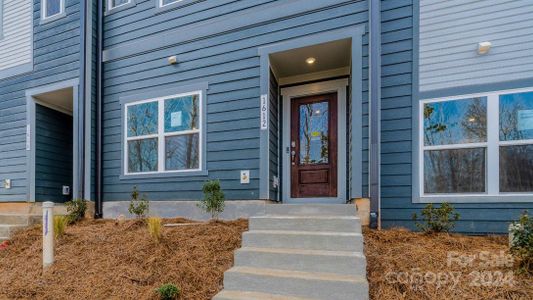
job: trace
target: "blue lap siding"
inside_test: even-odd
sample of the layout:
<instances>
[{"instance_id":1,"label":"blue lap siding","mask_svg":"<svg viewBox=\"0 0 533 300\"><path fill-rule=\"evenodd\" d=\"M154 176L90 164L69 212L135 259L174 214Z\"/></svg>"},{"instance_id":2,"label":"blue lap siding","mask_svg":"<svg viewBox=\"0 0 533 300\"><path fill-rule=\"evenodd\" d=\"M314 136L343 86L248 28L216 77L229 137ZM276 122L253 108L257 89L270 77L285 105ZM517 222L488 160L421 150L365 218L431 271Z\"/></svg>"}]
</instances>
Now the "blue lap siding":
<instances>
[{"instance_id":1,"label":"blue lap siding","mask_svg":"<svg viewBox=\"0 0 533 300\"><path fill-rule=\"evenodd\" d=\"M26 90L79 77L79 0L66 0L66 16L45 24L40 24L40 0L33 0L33 50L34 62L33 71L10 78L0 78L0 180L7 179L12 179L12 189L0 188L0 202L13 201L26 201L29 182L27 177L26 146Z\"/></svg>"},{"instance_id":2,"label":"blue lap siding","mask_svg":"<svg viewBox=\"0 0 533 300\"><path fill-rule=\"evenodd\" d=\"M215 22L244 18L238 14L246 13L246 22L251 21L250 25L234 30L219 32L174 44L170 41L163 47L110 60L105 63L104 152L104 197L105 201L126 200L135 184L153 200L190 200L202 198L201 187L206 178L219 179L228 199L259 199L259 136L260 62L258 54L258 47L290 39L330 30L368 23L367 1L320 1L313 4L332 2L318 9L300 12L281 18L271 15L271 21L254 23L270 5L285 5L293 1L199 1L193 4L163 13L154 14L154 1L137 1L136 7L110 14L106 19L105 46L108 51L128 45L132 48L126 51L135 52L135 43L140 43L149 35L153 37L172 29L180 28L186 32L189 26L211 19ZM208 176L180 177L160 179L121 179L121 123L119 97L161 89L176 87L199 81L207 81L209 85L207 92L207 162ZM239 184L239 170L250 170L251 178L250 185ZM167 56L176 55L179 63L173 66L167 64ZM216 31L219 23L214 23L211 29ZM276 166L273 160L270 166Z\"/></svg>"}]
</instances>

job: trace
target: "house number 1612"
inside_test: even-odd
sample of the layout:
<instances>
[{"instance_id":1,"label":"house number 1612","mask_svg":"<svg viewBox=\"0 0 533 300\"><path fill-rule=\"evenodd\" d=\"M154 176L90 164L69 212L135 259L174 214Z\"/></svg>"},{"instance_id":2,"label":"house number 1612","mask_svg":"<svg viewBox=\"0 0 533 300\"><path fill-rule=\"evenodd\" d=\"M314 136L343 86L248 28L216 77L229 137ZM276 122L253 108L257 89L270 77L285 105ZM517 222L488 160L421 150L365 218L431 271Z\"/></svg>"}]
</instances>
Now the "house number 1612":
<instances>
[{"instance_id":1,"label":"house number 1612","mask_svg":"<svg viewBox=\"0 0 533 300\"><path fill-rule=\"evenodd\" d=\"M268 128L268 95L266 94L262 94L264 95L261 95L260 117L261 126L261 130L267 130Z\"/></svg>"}]
</instances>

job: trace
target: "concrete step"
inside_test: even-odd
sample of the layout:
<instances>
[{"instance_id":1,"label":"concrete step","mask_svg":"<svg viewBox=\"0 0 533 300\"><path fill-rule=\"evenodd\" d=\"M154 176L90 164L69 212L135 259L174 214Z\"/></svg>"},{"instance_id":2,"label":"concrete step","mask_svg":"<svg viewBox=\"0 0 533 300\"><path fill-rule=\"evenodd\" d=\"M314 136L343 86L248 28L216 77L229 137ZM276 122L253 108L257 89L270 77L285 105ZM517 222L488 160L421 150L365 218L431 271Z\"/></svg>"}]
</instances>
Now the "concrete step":
<instances>
[{"instance_id":1,"label":"concrete step","mask_svg":"<svg viewBox=\"0 0 533 300\"><path fill-rule=\"evenodd\" d=\"M270 205L266 205L266 215L291 216L356 216L356 208L354 204L272 204Z\"/></svg>"},{"instance_id":2,"label":"concrete step","mask_svg":"<svg viewBox=\"0 0 533 300\"><path fill-rule=\"evenodd\" d=\"M320 232L275 230L254 230L243 233L243 247L270 248L280 248L299 249L316 250L339 251L344 251L363 252L363 238L361 233Z\"/></svg>"},{"instance_id":3,"label":"concrete step","mask_svg":"<svg viewBox=\"0 0 533 300\"><path fill-rule=\"evenodd\" d=\"M25 227L25 225L4 225L0 224L0 236L4 236L6 237L10 236L17 230L21 229Z\"/></svg>"},{"instance_id":4,"label":"concrete step","mask_svg":"<svg viewBox=\"0 0 533 300\"><path fill-rule=\"evenodd\" d=\"M289 296L277 295L268 293L264 293L244 291L234 291L224 290L217 294L212 300L314 300L311 298L293 297Z\"/></svg>"},{"instance_id":5,"label":"concrete step","mask_svg":"<svg viewBox=\"0 0 533 300\"><path fill-rule=\"evenodd\" d=\"M359 218L354 216L281 216L263 216L251 217L249 220L249 226L250 230L283 230L306 231L327 231L344 232L361 233L361 227Z\"/></svg>"},{"instance_id":6,"label":"concrete step","mask_svg":"<svg viewBox=\"0 0 533 300\"><path fill-rule=\"evenodd\" d=\"M262 248L244 247L236 251L235 256L235 266L243 267L266 268L307 272L333 273L341 275L366 276L366 261L363 254L357 252L296 249Z\"/></svg>"},{"instance_id":7,"label":"concrete step","mask_svg":"<svg viewBox=\"0 0 533 300\"><path fill-rule=\"evenodd\" d=\"M254 292L267 293L274 291L278 295L283 295L316 299L341 300L347 300L368 299L368 285L364 276L349 276L326 273L304 272L270 269L243 267L234 267L226 272L224 278L224 287L228 290L239 290L246 286L246 291Z\"/></svg>"}]
</instances>

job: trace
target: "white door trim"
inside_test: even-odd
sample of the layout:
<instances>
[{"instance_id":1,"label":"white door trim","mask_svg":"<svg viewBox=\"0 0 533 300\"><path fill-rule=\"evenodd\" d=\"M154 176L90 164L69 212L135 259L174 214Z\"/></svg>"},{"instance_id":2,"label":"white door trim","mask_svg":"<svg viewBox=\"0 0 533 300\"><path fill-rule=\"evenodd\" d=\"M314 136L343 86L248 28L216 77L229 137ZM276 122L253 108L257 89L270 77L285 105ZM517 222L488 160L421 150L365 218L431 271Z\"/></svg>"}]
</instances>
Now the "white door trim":
<instances>
[{"instance_id":1,"label":"white door trim","mask_svg":"<svg viewBox=\"0 0 533 300\"><path fill-rule=\"evenodd\" d=\"M282 172L283 178L282 183L282 201L288 203L346 203L347 190L346 149L347 144L346 139L346 97L346 88L349 83L348 79L339 79L337 80L327 81L290 87L281 89L281 94L283 97L283 115L282 126L283 130L282 145ZM328 93L331 92L337 92L338 110L338 148L337 146L338 156L337 168L338 176L338 197L310 198L290 198L290 191L291 184L290 171L290 154L285 150L290 146L291 100L298 97Z\"/></svg>"}]
</instances>

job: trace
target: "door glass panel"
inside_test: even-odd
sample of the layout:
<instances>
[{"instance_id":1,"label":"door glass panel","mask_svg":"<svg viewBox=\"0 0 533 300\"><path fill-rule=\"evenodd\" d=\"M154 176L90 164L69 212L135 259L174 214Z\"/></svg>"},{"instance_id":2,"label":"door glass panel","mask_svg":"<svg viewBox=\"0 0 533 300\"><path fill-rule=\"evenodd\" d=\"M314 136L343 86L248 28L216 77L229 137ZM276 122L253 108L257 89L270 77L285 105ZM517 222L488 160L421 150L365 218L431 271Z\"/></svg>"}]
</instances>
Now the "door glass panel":
<instances>
[{"instance_id":1,"label":"door glass panel","mask_svg":"<svg viewBox=\"0 0 533 300\"><path fill-rule=\"evenodd\" d=\"M329 102L318 102L316 103L300 105L299 110L299 137L300 147L299 160L301 165L318 164L324 164L328 163L329 141Z\"/></svg>"}]
</instances>

